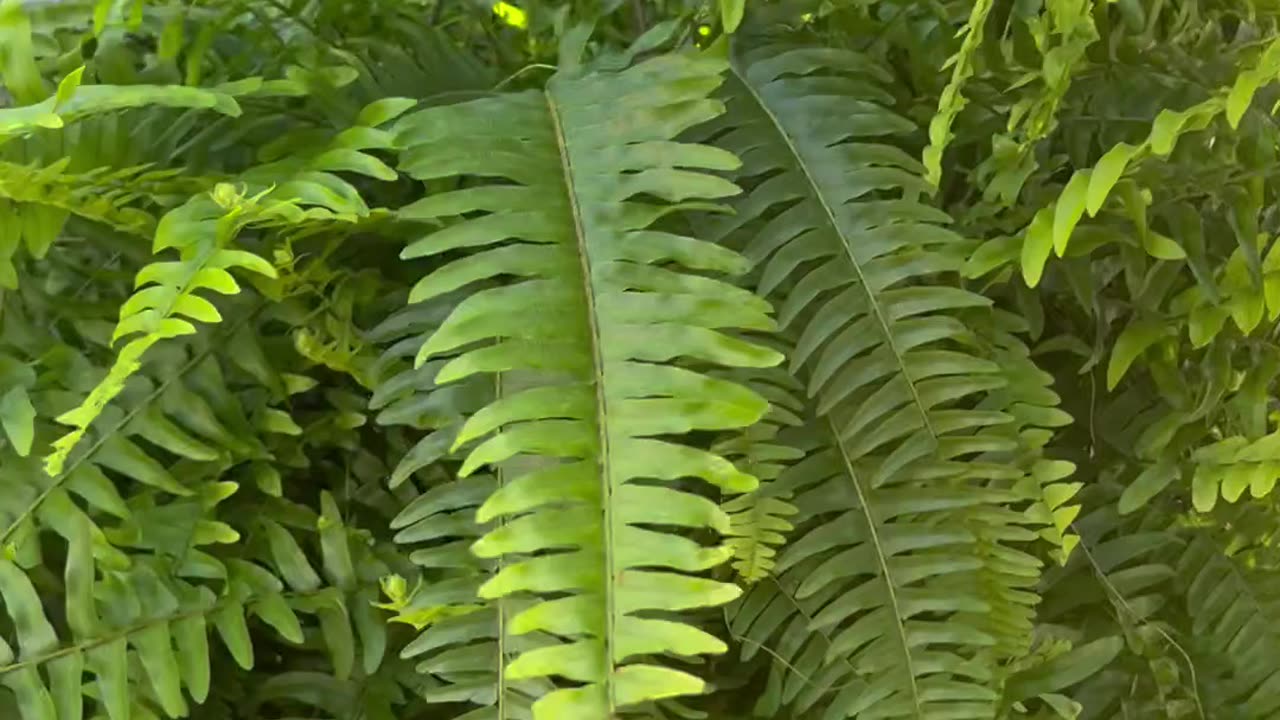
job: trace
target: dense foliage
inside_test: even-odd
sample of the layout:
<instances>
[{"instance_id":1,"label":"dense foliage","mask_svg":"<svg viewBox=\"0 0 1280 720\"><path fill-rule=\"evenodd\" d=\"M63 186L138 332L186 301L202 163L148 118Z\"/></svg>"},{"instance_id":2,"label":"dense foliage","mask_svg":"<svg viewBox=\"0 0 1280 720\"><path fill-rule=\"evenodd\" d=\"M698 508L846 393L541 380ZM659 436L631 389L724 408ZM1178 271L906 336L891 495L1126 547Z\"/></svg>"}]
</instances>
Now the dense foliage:
<instances>
[{"instance_id":1,"label":"dense foliage","mask_svg":"<svg viewBox=\"0 0 1280 720\"><path fill-rule=\"evenodd\" d=\"M1279 177L1280 9L1261 3L1142 0L575 0L571 3L403 0L0 0L0 717L18 720L285 720L542 720L804 718L875 720L1256 719L1280 717L1280 426L1271 386L1280 369Z\"/></svg>"}]
</instances>

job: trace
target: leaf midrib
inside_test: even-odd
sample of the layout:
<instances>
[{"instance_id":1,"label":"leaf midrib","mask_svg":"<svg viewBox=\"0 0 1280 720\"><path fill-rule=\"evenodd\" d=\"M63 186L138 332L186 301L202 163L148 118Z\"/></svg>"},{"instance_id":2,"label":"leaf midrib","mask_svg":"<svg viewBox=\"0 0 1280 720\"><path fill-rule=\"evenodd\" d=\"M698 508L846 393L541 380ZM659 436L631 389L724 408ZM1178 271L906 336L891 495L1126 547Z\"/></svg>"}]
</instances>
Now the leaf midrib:
<instances>
[{"instance_id":1,"label":"leaf midrib","mask_svg":"<svg viewBox=\"0 0 1280 720\"><path fill-rule=\"evenodd\" d=\"M917 407L925 428L936 445L938 436L913 380L908 371L902 354L897 345L884 312L877 298L868 285L862 266L854 255L850 241L844 234L831 207L792 138L782 123L741 71L737 62L730 62L730 70L735 78L747 91L755 103L766 116L796 161L797 167L804 177L832 228L842 240L841 245L857 275L858 283L865 295L885 339L886 344L890 349L911 394L913 404Z\"/></svg>"},{"instance_id":2,"label":"leaf midrib","mask_svg":"<svg viewBox=\"0 0 1280 720\"><path fill-rule=\"evenodd\" d=\"M878 528L868 500L859 480L852 461L843 445L834 422L828 417L827 422L833 433L833 443L839 454L850 482L856 492L859 504L868 526L868 531L887 590L893 614L894 626L900 640L915 716L923 720L924 713L911 652L896 590L887 562L887 558L879 534Z\"/></svg>"},{"instance_id":3,"label":"leaf midrib","mask_svg":"<svg viewBox=\"0 0 1280 720\"><path fill-rule=\"evenodd\" d=\"M602 533L604 542L605 574L602 590L605 606L603 635L600 639L604 650L606 668L601 681L610 714L616 707L613 682L615 601L613 584L615 575L614 568L610 447L604 419L608 418L598 319L586 236L577 196L574 191L574 174L560 115L549 85L543 93L552 122L558 152L561 162L564 187L573 219L589 329L593 372L593 388L596 404L596 426L599 451L598 462L601 484Z\"/></svg>"}]
</instances>

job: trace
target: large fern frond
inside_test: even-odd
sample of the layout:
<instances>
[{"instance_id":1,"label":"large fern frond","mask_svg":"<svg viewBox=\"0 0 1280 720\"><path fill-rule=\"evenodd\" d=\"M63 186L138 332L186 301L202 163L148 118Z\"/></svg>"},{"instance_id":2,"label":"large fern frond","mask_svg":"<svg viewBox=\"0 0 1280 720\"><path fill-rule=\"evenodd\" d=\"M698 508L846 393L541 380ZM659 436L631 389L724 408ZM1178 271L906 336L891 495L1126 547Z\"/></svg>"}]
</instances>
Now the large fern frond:
<instances>
[{"instance_id":1,"label":"large fern frond","mask_svg":"<svg viewBox=\"0 0 1280 720\"><path fill-rule=\"evenodd\" d=\"M823 704L830 717L992 717L997 695L989 686L995 665L1017 646L1004 638L1025 630L1035 598L1026 588L1038 575L1038 560L1013 546L1037 537L1025 528L1042 522L1024 513L1032 481L1016 463L1022 425L1013 400L999 393L1011 380L996 362L994 343L968 326L967 313L984 312L989 300L937 278L959 269L967 243L943 226L948 217L918 200L930 189L919 162L888 141L916 127L888 108L887 73L871 59L848 51L815 48L771 49L737 57L725 94L729 111L716 127L714 141L743 157L744 167L733 176L750 190L716 234L759 264L759 290L780 297L780 322L796 334L790 368L805 382L819 417L811 431L813 454L783 475L800 511L797 533L777 561L778 587L754 589L733 621L736 634L747 637L746 654L765 646L784 659L763 709L768 713L792 702L795 713Z\"/></svg>"},{"instance_id":2,"label":"large fern frond","mask_svg":"<svg viewBox=\"0 0 1280 720\"><path fill-rule=\"evenodd\" d=\"M820 450L784 474L784 482L795 489L799 517L818 519L800 530L780 555L775 569L779 587L760 590L769 600L747 597L733 619L734 632L750 641L743 649L748 658L762 646L781 656L794 671L779 665L780 704L796 703L794 712L805 712L831 691L825 702L832 717L872 717L889 710L887 717L923 718L946 709L960 717L988 717L993 711L994 693L982 686L990 671L973 660L977 651L995 642L978 621L990 609L973 578L982 565L963 511L1006 499L975 484L927 489L919 483L925 469L881 475L877 468L856 463L828 431L818 427Z\"/></svg>"},{"instance_id":3,"label":"large fern frond","mask_svg":"<svg viewBox=\"0 0 1280 720\"><path fill-rule=\"evenodd\" d=\"M480 597L495 598L532 590L544 599L511 619L512 633L554 633L561 641L522 654L506 667L509 679L555 676L580 685L556 689L534 703L535 718L596 720L646 700L700 692L702 680L647 659L662 654L723 653L722 641L689 625L651 614L724 603L739 594L736 587L689 575L725 562L729 549L706 546L657 526L725 530L729 520L713 502L669 484L693 476L730 490L749 491L756 483L722 457L674 441L691 430L722 430L751 425L766 411L766 401L742 386L708 377L684 365L769 366L780 360L776 353L717 332L717 328L771 329L767 304L749 293L691 271L741 271L740 257L705 242L651 228L658 219L702 199L732 195L736 188L700 169L731 170L738 161L723 150L674 142L676 134L719 113L721 105L705 96L720 83L721 62L706 56L673 55L653 59L623 71L557 75L544 90L425 110L403 122L404 170L421 179L461 176L505 178L424 199L414 210L423 219L478 213L408 246L408 259L459 250L469 253L423 278L410 297L418 301L484 280L505 281L469 294L421 349L418 360L452 356L435 377L437 383L463 379L477 372L540 371L549 375L535 386L501 398L469 418L454 445L493 435L471 450L461 475L520 454L546 459L503 485L479 510L480 521L509 518L473 546L479 556L512 560L480 589Z\"/></svg>"}]
</instances>

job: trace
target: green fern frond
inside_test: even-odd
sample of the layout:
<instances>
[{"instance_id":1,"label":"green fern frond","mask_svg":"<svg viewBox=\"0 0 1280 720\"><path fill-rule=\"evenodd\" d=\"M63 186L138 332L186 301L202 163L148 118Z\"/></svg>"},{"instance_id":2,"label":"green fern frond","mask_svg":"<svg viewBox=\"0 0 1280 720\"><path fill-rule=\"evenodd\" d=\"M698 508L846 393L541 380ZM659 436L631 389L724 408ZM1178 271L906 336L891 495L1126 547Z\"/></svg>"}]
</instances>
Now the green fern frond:
<instances>
[{"instance_id":1,"label":"green fern frond","mask_svg":"<svg viewBox=\"0 0 1280 720\"><path fill-rule=\"evenodd\" d=\"M151 237L157 221L150 211L130 205L138 197L151 198L200 190L199 186L190 180L177 177L174 171L141 166L115 170L104 168L81 173L69 171L70 158L64 158L47 166L0 162L0 197L15 203L43 205L71 213L128 234ZM48 247L48 242L34 243L29 241L29 245ZM33 248L33 255L44 256Z\"/></svg>"},{"instance_id":2,"label":"green fern frond","mask_svg":"<svg viewBox=\"0 0 1280 720\"><path fill-rule=\"evenodd\" d=\"M0 681L16 694L21 720L80 720L96 704L98 716L121 720L138 716L130 712L138 697L149 696L167 717L186 717L191 701L199 705L208 697L211 681L208 627L216 629L230 653L243 667L253 667L253 653L246 617L251 612L296 642L302 640L301 627L290 604L310 600L309 594L285 595L277 578L257 565L235 560L228 562L227 591L221 599L208 589L173 577L159 562L136 561L128 571L109 571L96 580L89 523L68 518L63 530L68 549L65 571L66 621L70 638L60 638L28 573L8 559L0 559L0 597L17 633L18 651L0 638ZM129 656L136 656L143 673L135 673ZM82 680L85 672L96 678L92 688Z\"/></svg>"},{"instance_id":3,"label":"green fern frond","mask_svg":"<svg viewBox=\"0 0 1280 720\"><path fill-rule=\"evenodd\" d=\"M461 382L437 384L436 377L447 361L439 358L414 367L414 359L421 347L440 327L452 310L455 298L447 297L431 301L416 303L394 313L365 336L367 341L388 346L366 372L376 381L369 408L377 412L376 421L379 425L404 426L427 432L400 458L388 482L392 489L397 488L416 473L448 456L466 417L479 411L494 400L494 384L491 379L476 375Z\"/></svg>"},{"instance_id":4,"label":"green fern frond","mask_svg":"<svg viewBox=\"0 0 1280 720\"><path fill-rule=\"evenodd\" d=\"M197 291L234 295L241 289L228 270L235 267L269 278L278 277L273 265L252 253L231 247L236 236L249 225L298 235L314 231L314 225L355 224L371 214L356 188L334 173L345 171L387 180L396 178L395 172L363 149L390 146L390 135L371 126L356 126L310 154L287 158L252 168L239 177L258 193L250 197L225 182L164 215L156 229L152 253L172 248L178 250L179 260L156 262L140 270L134 284L139 288L120 308L120 317L111 342L136 335L120 348L112 368L79 406L57 419L73 429L53 444L45 466L51 476L57 476L86 431L141 365L142 355L158 341L196 333L194 321L213 323L222 321L218 309ZM367 122L384 123L395 117L395 112L366 114Z\"/></svg>"},{"instance_id":5,"label":"green fern frond","mask_svg":"<svg viewBox=\"0 0 1280 720\"><path fill-rule=\"evenodd\" d=\"M786 472L781 482L794 489L800 518L809 519L779 556L775 571L782 586L793 588L794 607L775 599L769 612L734 619L735 632L778 654L795 670L782 681L781 703L800 702L792 710L802 713L824 695L806 679L822 675L822 686L833 688L828 711L843 717L870 717L891 708L893 717L923 718L947 710L982 716L993 711L994 693L982 686L987 677L973 656L995 640L980 628L981 616L990 609L973 584L973 573L983 567L964 511L1007 501L1006 495L971 482L930 487L922 484L946 465L925 460L903 467L857 459L825 429L816 429L819 450Z\"/></svg>"},{"instance_id":6,"label":"green fern frond","mask_svg":"<svg viewBox=\"0 0 1280 720\"><path fill-rule=\"evenodd\" d=\"M796 508L784 499L757 490L723 502L720 508L730 517L730 529L724 534L729 538L727 543L734 553L733 566L742 582L750 584L768 577L774 565L777 548L786 542L786 534L795 528L787 518L797 512Z\"/></svg>"},{"instance_id":7,"label":"green fern frond","mask_svg":"<svg viewBox=\"0 0 1280 720\"><path fill-rule=\"evenodd\" d=\"M416 671L440 681L438 685L421 694L430 703L468 702L480 708L462 717L528 718L532 701L555 689L545 678L510 678L505 668L515 655L548 645L551 638L538 633L514 636L510 625L520 606L508 597L482 601L476 591L500 569L499 563L472 556L470 546L492 528L475 523L475 511L498 486L493 477L475 476L435 487L415 498L393 522L397 542L416 545L409 559L424 570L427 579L396 604L397 620L415 625L422 633L402 650L401 657L417 659Z\"/></svg>"},{"instance_id":8,"label":"green fern frond","mask_svg":"<svg viewBox=\"0 0 1280 720\"><path fill-rule=\"evenodd\" d=\"M434 379L439 384L486 372L524 370L553 373L538 385L499 399L468 419L454 446L495 433L470 452L460 474L522 454L546 459L508 482L480 507L479 521L516 516L473 545L482 558L518 555L478 591L483 599L528 591L544 598L511 620L513 634L552 633L566 639L519 655L505 670L510 680L556 676L577 684L545 694L532 706L536 718L596 720L647 700L698 693L703 681L647 659L662 654L692 655L725 651L721 640L682 622L648 617L648 613L722 604L738 594L737 588L686 574L717 566L732 554L726 547L704 548L686 537L641 526L728 529L728 518L712 502L664 483L693 476L730 490L750 491L757 483L720 456L672 441L691 430L723 430L751 425L764 414L767 402L751 391L677 365L676 360L754 367L776 364L778 354L716 332L716 328L771 329L767 303L721 281L656 265L662 261L694 270L741 271L740 257L708 243L649 227L662 216L737 192L730 183L698 171L732 169L738 161L723 150L672 141L680 132L721 112L706 95L720 83L721 61L674 54L655 58L623 71L556 76L544 90L431 109L407 118L402 125L403 169L420 179L475 175L507 178L510 184L485 183L428 198L416 210L422 218L482 212L410 245L402 256L411 259L458 249L472 252L426 276L414 289L410 301L424 300L484 279L513 279L468 295L420 350L418 361L452 355Z\"/></svg>"},{"instance_id":9,"label":"green fern frond","mask_svg":"<svg viewBox=\"0 0 1280 720\"><path fill-rule=\"evenodd\" d=\"M1191 620L1188 639L1197 650L1209 654L1215 678L1203 680L1212 694L1206 698L1208 707L1239 707L1250 717L1270 717L1280 710L1280 683L1275 665L1266 661L1277 652L1278 604L1274 573L1264 569L1250 569L1222 551L1215 540L1203 532L1198 532L1178 559L1175 573L1186 599L1186 611Z\"/></svg>"},{"instance_id":10,"label":"green fern frond","mask_svg":"<svg viewBox=\"0 0 1280 720\"><path fill-rule=\"evenodd\" d=\"M121 306L120 319L111 341L139 334L122 347L107 375L77 408L58 417L58 421L74 428L54 443L44 463L50 476L59 476L71 452L106 405L124 389L126 381L140 369L142 354L161 340L196 333L192 321L219 322L222 317L212 303L195 293L201 290L230 294L239 293L240 287L228 272L229 268L247 269L269 277L275 277L274 267L254 254L227 247L242 227L253 220L252 209L233 206L237 200L226 198L228 208L207 196L192 201L166 215L157 228L155 252L174 247L179 251L179 260L152 264L138 274L137 285L143 288ZM227 188L222 195L234 192Z\"/></svg>"},{"instance_id":11,"label":"green fern frond","mask_svg":"<svg viewBox=\"0 0 1280 720\"><path fill-rule=\"evenodd\" d=\"M91 443L57 476L50 476L39 467L24 461L9 463L10 492L0 502L1 542L10 544L22 558L38 527L56 523L63 513L79 516L67 493L81 497L95 513L123 520L123 537L140 537L150 520L137 516L104 471L112 472L150 489L199 505L194 488L179 480L158 454L143 448L153 446L185 462L222 466L264 453L247 418L216 406L206 393L224 397L231 393L206 351L158 358L155 366L132 378L122 390L123 409L106 408ZM96 556L105 567L123 568L128 561L94 525ZM79 401L83 395L57 390L36 393L38 406L64 406ZM171 515L197 524L203 513ZM203 554L195 550L188 558L194 561ZM173 527L168 520L153 527ZM44 507L53 502L59 510Z\"/></svg>"},{"instance_id":12,"label":"green fern frond","mask_svg":"<svg viewBox=\"0 0 1280 720\"><path fill-rule=\"evenodd\" d=\"M961 350L972 335L953 315L964 308L988 306L989 300L955 287L908 285L910 280L958 269L961 238L937 224L947 217L914 199L928 190L918 162L894 146L864 140L914 131L914 125L881 105L889 98L876 84L888 78L871 60L850 52L812 48L760 54L760 61L738 60L726 95L730 110L719 143L745 157L740 179L759 183L718 231L729 243L745 235L745 255L761 264L760 292L782 295L780 323L798 330L790 368L808 375L807 393L818 398L818 413L830 413L838 405L861 406L860 412L839 420L842 437L858 438L852 452L855 457L919 432L912 444L932 446L951 431L1004 421L996 415L968 414L954 417L933 407L1001 384L994 365Z\"/></svg>"},{"instance_id":13,"label":"green fern frond","mask_svg":"<svg viewBox=\"0 0 1280 720\"><path fill-rule=\"evenodd\" d=\"M767 371L752 373L734 373L735 377L770 401L770 410L760 422L727 439L715 444L712 449L733 462L742 471L757 478L761 485L752 492L730 497L721 502L721 508L731 519L726 542L733 552L733 567L742 583L754 583L770 576L778 549L786 540L786 534L794 528L788 518L798 511L788 502L790 495L775 488L774 483L790 462L804 458L804 451L789 446L778 434L787 428L803 424L798 414L804 412L804 403L793 394L803 388L783 371Z\"/></svg>"},{"instance_id":14,"label":"green fern frond","mask_svg":"<svg viewBox=\"0 0 1280 720\"><path fill-rule=\"evenodd\" d=\"M985 24L994 2L990 0L976 0L966 22L956 35L964 36L961 45L944 66L953 68L951 77L939 96L938 107L930 121L928 132L930 143L923 151L922 162L926 170L925 179L934 186L938 187L942 174L941 162L943 154L952 137L951 128L955 118L964 108L967 102L963 95L964 84L975 73L976 55L982 43Z\"/></svg>"},{"instance_id":15,"label":"green fern frond","mask_svg":"<svg viewBox=\"0 0 1280 720\"><path fill-rule=\"evenodd\" d=\"M941 225L948 217L916 199L930 191L919 163L886 140L915 130L913 124L887 109L886 72L866 57L842 50L805 48L761 51L736 59L726 94L729 111L714 140L745 159L735 178L751 189L718 234L759 263L759 290L781 297L779 317L798 336L790 356L792 370L804 381L820 418L811 433L815 453L782 476L800 511L797 531L774 568L795 603L772 600L769 613L735 623L751 644L769 648L783 659L775 704L804 712L821 701L839 717L929 717L941 712L979 718L994 714L997 695L988 685L999 658L1018 652L1033 612L1039 561L1017 545L1034 540L1044 520L1022 512L1035 496L1017 463L1021 428L1045 425L1041 404L1057 402L1051 392L1028 404L1009 384L1047 385L1045 374L1021 374L991 361L1001 355L969 323L969 315L986 311L986 299L936 279L959 269L967 243ZM1020 342L1005 340L996 346L1027 352Z\"/></svg>"},{"instance_id":16,"label":"green fern frond","mask_svg":"<svg viewBox=\"0 0 1280 720\"><path fill-rule=\"evenodd\" d=\"M56 129L86 117L146 106L207 109L231 117L240 116L241 109L233 93L214 89L166 85L129 85L125 86L103 85L88 85L68 88L66 93L60 93L35 104L0 109L0 143L37 132L42 129ZM247 83L233 89L238 92L254 89ZM260 78L249 81L260 86Z\"/></svg>"}]
</instances>

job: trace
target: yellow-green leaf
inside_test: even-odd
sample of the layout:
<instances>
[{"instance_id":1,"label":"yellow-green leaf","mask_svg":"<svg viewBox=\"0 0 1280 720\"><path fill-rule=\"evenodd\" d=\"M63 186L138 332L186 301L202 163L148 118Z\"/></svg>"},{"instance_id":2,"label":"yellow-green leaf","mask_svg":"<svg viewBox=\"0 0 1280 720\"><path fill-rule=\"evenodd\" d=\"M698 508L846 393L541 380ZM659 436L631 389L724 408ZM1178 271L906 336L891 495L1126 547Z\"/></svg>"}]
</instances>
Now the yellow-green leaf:
<instances>
[{"instance_id":1,"label":"yellow-green leaf","mask_svg":"<svg viewBox=\"0 0 1280 720\"><path fill-rule=\"evenodd\" d=\"M1136 359L1149 347L1161 339L1166 333L1164 324L1152 321L1136 320L1125 328L1115 342L1107 369L1107 389L1114 389Z\"/></svg>"},{"instance_id":2,"label":"yellow-green leaf","mask_svg":"<svg viewBox=\"0 0 1280 720\"><path fill-rule=\"evenodd\" d=\"M1096 216L1114 186L1139 148L1123 142L1112 147L1097 163L1088 182L1086 201L1086 208L1090 216Z\"/></svg>"},{"instance_id":3,"label":"yellow-green leaf","mask_svg":"<svg viewBox=\"0 0 1280 720\"><path fill-rule=\"evenodd\" d=\"M1057 202L1053 222L1053 247L1059 258L1064 255L1071 235L1083 214L1093 171L1086 169L1075 173L1068 182Z\"/></svg>"},{"instance_id":4,"label":"yellow-green leaf","mask_svg":"<svg viewBox=\"0 0 1280 720\"><path fill-rule=\"evenodd\" d=\"M726 33L733 33L738 27L742 21L745 9L746 0L719 0L719 5L722 24Z\"/></svg>"}]
</instances>

